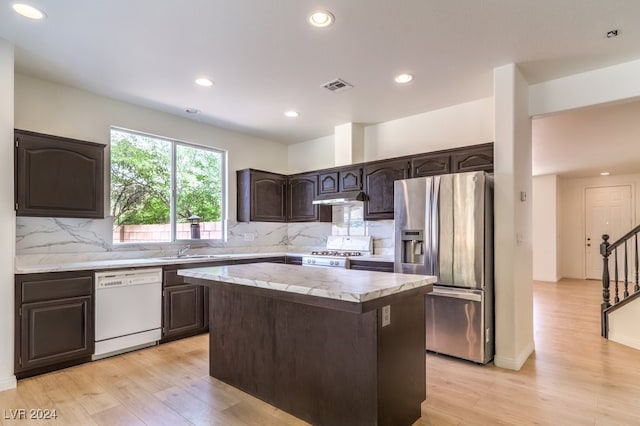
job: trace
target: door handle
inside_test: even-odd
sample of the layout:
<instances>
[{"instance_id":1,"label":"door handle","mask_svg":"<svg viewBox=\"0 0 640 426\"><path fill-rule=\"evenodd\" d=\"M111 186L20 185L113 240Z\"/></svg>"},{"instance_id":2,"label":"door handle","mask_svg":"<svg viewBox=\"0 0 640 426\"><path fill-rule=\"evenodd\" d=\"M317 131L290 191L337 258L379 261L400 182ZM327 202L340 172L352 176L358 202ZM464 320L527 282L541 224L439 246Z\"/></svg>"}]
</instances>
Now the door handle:
<instances>
[{"instance_id":1,"label":"door handle","mask_svg":"<svg viewBox=\"0 0 640 426\"><path fill-rule=\"evenodd\" d=\"M477 293L473 292L457 291L453 290L444 291L439 289L433 289L432 293L427 293L428 296L443 297L459 299L468 300L478 302L482 302L482 294Z\"/></svg>"}]
</instances>

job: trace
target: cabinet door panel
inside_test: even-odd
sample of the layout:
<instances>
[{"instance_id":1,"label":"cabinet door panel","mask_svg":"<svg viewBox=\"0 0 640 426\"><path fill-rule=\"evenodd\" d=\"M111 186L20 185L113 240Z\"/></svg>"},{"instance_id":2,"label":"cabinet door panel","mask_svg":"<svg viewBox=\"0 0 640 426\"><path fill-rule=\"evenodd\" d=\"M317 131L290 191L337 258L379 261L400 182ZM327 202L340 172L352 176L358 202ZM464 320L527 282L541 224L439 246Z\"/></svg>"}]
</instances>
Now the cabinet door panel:
<instances>
[{"instance_id":1,"label":"cabinet door panel","mask_svg":"<svg viewBox=\"0 0 640 426\"><path fill-rule=\"evenodd\" d=\"M237 181L237 220L240 222L261 221L266 222L285 222L285 193L287 176L253 169L244 169L236 171Z\"/></svg>"},{"instance_id":2,"label":"cabinet door panel","mask_svg":"<svg viewBox=\"0 0 640 426\"><path fill-rule=\"evenodd\" d=\"M312 202L316 194L317 182L317 176L308 176L304 177L293 177L289 179L288 204L288 218L289 222L314 221L318 219L318 206L312 204Z\"/></svg>"},{"instance_id":3,"label":"cabinet door panel","mask_svg":"<svg viewBox=\"0 0 640 426\"><path fill-rule=\"evenodd\" d=\"M318 189L319 194L330 194L338 192L338 172L331 172L329 173L324 173L319 175L319 191Z\"/></svg>"},{"instance_id":4,"label":"cabinet door panel","mask_svg":"<svg viewBox=\"0 0 640 426\"><path fill-rule=\"evenodd\" d=\"M251 212L252 210L251 220L258 221L285 222L285 217L284 200L286 180L276 175L258 174L252 175L251 202Z\"/></svg>"},{"instance_id":5,"label":"cabinet door panel","mask_svg":"<svg viewBox=\"0 0 640 426\"><path fill-rule=\"evenodd\" d=\"M331 206L322 206L314 205L313 201L318 192L318 174L293 175L288 178L287 204L287 222L304 222L315 221L330 222L332 217L332 211Z\"/></svg>"},{"instance_id":6,"label":"cabinet door panel","mask_svg":"<svg viewBox=\"0 0 640 426\"><path fill-rule=\"evenodd\" d=\"M362 189L362 168L351 169L343 170L339 171L339 178L340 188L339 186L341 192L358 191Z\"/></svg>"},{"instance_id":7,"label":"cabinet door panel","mask_svg":"<svg viewBox=\"0 0 640 426\"><path fill-rule=\"evenodd\" d=\"M436 155L423 155L412 158L411 162L412 178L437 175L451 173L451 156L448 154L440 154Z\"/></svg>"},{"instance_id":8,"label":"cabinet door panel","mask_svg":"<svg viewBox=\"0 0 640 426\"><path fill-rule=\"evenodd\" d=\"M493 172L493 144L489 144L473 148L462 150L453 154L452 159L454 172L459 172L482 171Z\"/></svg>"},{"instance_id":9,"label":"cabinet door panel","mask_svg":"<svg viewBox=\"0 0 640 426\"><path fill-rule=\"evenodd\" d=\"M409 178L409 161L404 159L387 162L382 162L365 166L364 170L365 190L367 194L368 200L364 202L365 210L364 216L366 220L385 219L393 219L394 215L394 181Z\"/></svg>"},{"instance_id":10,"label":"cabinet door panel","mask_svg":"<svg viewBox=\"0 0 640 426\"><path fill-rule=\"evenodd\" d=\"M204 290L202 286L194 285L180 285L165 288L164 292L163 321L163 338L175 335L198 331L204 327L203 296Z\"/></svg>"},{"instance_id":11,"label":"cabinet door panel","mask_svg":"<svg viewBox=\"0 0 640 426\"><path fill-rule=\"evenodd\" d=\"M15 370L21 370L49 365L91 355L94 349L92 319L91 297L77 297L52 301L22 304L21 321L21 365Z\"/></svg>"},{"instance_id":12,"label":"cabinet door panel","mask_svg":"<svg viewBox=\"0 0 640 426\"><path fill-rule=\"evenodd\" d=\"M104 218L104 146L70 139L16 130L15 134L16 140L15 156L16 160L16 203L18 204L17 215L24 216Z\"/></svg>"}]
</instances>

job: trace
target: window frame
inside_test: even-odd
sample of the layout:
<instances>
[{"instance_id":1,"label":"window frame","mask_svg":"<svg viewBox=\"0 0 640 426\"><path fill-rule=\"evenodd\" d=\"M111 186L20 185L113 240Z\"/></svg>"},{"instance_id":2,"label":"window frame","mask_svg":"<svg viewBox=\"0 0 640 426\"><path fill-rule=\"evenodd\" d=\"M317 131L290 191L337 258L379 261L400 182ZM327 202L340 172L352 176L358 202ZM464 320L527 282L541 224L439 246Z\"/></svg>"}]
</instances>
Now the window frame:
<instances>
[{"instance_id":1,"label":"window frame","mask_svg":"<svg viewBox=\"0 0 640 426\"><path fill-rule=\"evenodd\" d=\"M129 129L116 126L110 126L109 139L111 149L112 132L116 131L149 138L158 139L170 143L170 167L171 171L170 180L170 240L161 242L152 242L136 241L122 242L114 241L112 236L112 244L120 246L126 245L145 244L145 245L154 244L189 243L200 242L227 242L228 188L228 178L227 174L228 164L228 150L197 143L189 142L177 139ZM199 149L216 153L220 155L221 201L221 215L220 219L221 227L221 239L177 239L177 226L178 222L176 216L177 194L176 182L177 180L176 172L177 174L176 147L179 145ZM111 152L109 152L109 196L108 205L111 206Z\"/></svg>"}]
</instances>

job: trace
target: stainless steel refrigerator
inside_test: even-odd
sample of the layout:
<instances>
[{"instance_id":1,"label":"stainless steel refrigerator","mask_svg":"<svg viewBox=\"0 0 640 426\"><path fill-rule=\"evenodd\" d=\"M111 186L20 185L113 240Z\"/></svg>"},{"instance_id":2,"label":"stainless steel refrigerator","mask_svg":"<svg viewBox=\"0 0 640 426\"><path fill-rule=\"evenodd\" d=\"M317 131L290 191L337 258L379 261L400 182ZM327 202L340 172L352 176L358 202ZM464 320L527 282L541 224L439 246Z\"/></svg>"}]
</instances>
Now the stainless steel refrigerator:
<instances>
[{"instance_id":1,"label":"stainless steel refrigerator","mask_svg":"<svg viewBox=\"0 0 640 426\"><path fill-rule=\"evenodd\" d=\"M483 172L471 172L410 179L396 181L394 189L395 227L395 272L434 275L439 277L431 292L425 296L426 350L483 363L491 361L494 354L493 270L493 177Z\"/></svg>"}]
</instances>

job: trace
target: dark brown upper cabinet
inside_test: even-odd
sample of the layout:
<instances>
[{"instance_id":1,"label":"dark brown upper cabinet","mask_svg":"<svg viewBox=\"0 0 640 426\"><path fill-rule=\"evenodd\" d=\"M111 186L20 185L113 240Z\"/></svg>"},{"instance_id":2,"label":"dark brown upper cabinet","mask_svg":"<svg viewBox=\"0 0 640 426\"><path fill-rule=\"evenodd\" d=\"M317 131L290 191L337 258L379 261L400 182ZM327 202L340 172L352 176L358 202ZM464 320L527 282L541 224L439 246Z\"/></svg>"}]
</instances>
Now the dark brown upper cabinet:
<instances>
[{"instance_id":1,"label":"dark brown upper cabinet","mask_svg":"<svg viewBox=\"0 0 640 426\"><path fill-rule=\"evenodd\" d=\"M415 178L420 177L431 176L451 173L451 156L448 154L437 153L439 154L429 154L413 156L411 159L411 176Z\"/></svg>"},{"instance_id":2,"label":"dark brown upper cabinet","mask_svg":"<svg viewBox=\"0 0 640 426\"><path fill-rule=\"evenodd\" d=\"M325 221L331 221L331 207L315 205L312 203L318 192L318 174L301 174L288 177L287 206L287 221L292 222Z\"/></svg>"},{"instance_id":3,"label":"dark brown upper cabinet","mask_svg":"<svg viewBox=\"0 0 640 426\"><path fill-rule=\"evenodd\" d=\"M104 145L15 129L15 197L17 216L25 216L87 218L104 218Z\"/></svg>"},{"instance_id":4,"label":"dark brown upper cabinet","mask_svg":"<svg viewBox=\"0 0 640 426\"><path fill-rule=\"evenodd\" d=\"M349 166L349 167L337 169L331 169L331 171L319 172L319 184L318 191L319 195L358 191L362 190L362 168Z\"/></svg>"},{"instance_id":5,"label":"dark brown upper cabinet","mask_svg":"<svg viewBox=\"0 0 640 426\"><path fill-rule=\"evenodd\" d=\"M457 173L461 172L480 171L493 172L493 144L490 143L471 147L468 147L452 153L452 171Z\"/></svg>"},{"instance_id":6,"label":"dark brown upper cabinet","mask_svg":"<svg viewBox=\"0 0 640 426\"><path fill-rule=\"evenodd\" d=\"M382 161L366 164L363 171L364 179L364 189L368 198L364 205L364 216L365 220L387 219L394 219L394 181L409 178L410 167L410 163L409 159L403 158L403 159L388 161Z\"/></svg>"},{"instance_id":7,"label":"dark brown upper cabinet","mask_svg":"<svg viewBox=\"0 0 640 426\"><path fill-rule=\"evenodd\" d=\"M260 222L286 222L286 208L285 210L286 196L287 176L253 169L246 169L237 171L237 219L241 222L259 221Z\"/></svg>"},{"instance_id":8,"label":"dark brown upper cabinet","mask_svg":"<svg viewBox=\"0 0 640 426\"><path fill-rule=\"evenodd\" d=\"M328 172L326 173L319 173L318 178L319 183L318 192L320 194L331 194L339 192L338 176L338 172Z\"/></svg>"},{"instance_id":9,"label":"dark brown upper cabinet","mask_svg":"<svg viewBox=\"0 0 640 426\"><path fill-rule=\"evenodd\" d=\"M345 192L358 191L362 190L362 170L361 166L356 168L349 168L343 169L338 172L339 182L339 192Z\"/></svg>"},{"instance_id":10,"label":"dark brown upper cabinet","mask_svg":"<svg viewBox=\"0 0 640 426\"><path fill-rule=\"evenodd\" d=\"M331 221L331 206L314 206L311 202L315 197L327 199L344 192L364 191L366 198L364 205L364 216L365 220L394 219L394 181L402 179L461 172L482 171L493 172L493 143L483 144L389 159L366 163L344 166L287 176L247 169L238 172L238 221L288 221L292 222L313 221ZM260 191L259 198L250 198L256 193L256 189Z\"/></svg>"}]
</instances>

